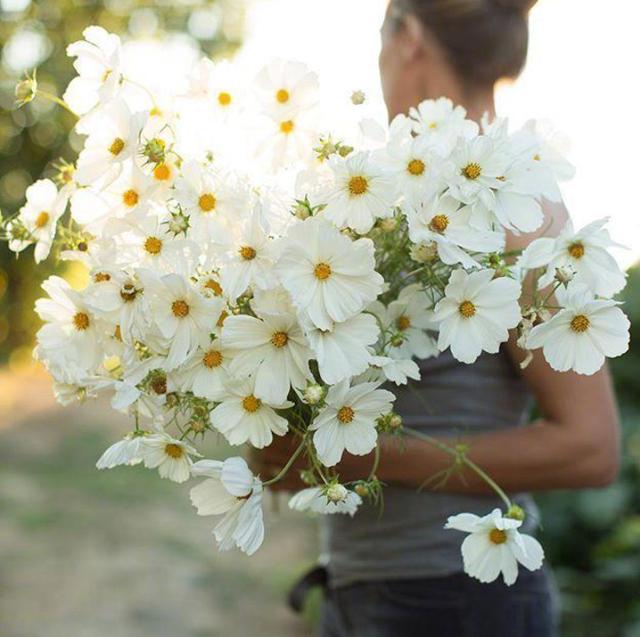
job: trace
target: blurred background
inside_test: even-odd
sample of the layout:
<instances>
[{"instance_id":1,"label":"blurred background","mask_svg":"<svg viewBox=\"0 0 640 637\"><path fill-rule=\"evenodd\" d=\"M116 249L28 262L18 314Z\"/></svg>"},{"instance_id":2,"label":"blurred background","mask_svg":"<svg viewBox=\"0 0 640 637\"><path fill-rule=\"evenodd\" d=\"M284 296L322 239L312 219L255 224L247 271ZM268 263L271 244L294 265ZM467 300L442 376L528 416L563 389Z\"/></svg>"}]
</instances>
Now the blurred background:
<instances>
[{"instance_id":1,"label":"blurred background","mask_svg":"<svg viewBox=\"0 0 640 637\"><path fill-rule=\"evenodd\" d=\"M282 602L289 584L315 559L316 533L314 522L287 513L277 501L269 504L267 542L254 558L215 551L209 533L211 522L193 515L185 489L138 468L97 472L93 463L107 445L127 428L102 402L63 410L54 404L47 376L30 361L33 335L38 326L32 307L48 268L36 268L28 254L19 261L1 245L0 254L0 618L2 637L136 635L207 637L225 634L310 635L315 605L302 618L294 617ZM74 160L79 141L70 131L72 120L65 112L39 99L18 111L13 106L15 81L37 66L41 87L60 96L74 72L64 50L89 24L98 24L121 35L132 56L151 56L158 61L158 76L169 82L203 54L214 58L232 56L252 67L276 55L305 61L318 71L325 86L336 93L364 89L371 114L385 119L377 77L378 32L386 0L163 0L149 3L133 0L0 0L0 211L10 215L22 205L25 188L41 175L51 175L54 160ZM640 6L627 0L601 2L578 0L540 0L531 14L531 46L528 66L517 83L499 88L499 111L520 124L530 117L549 118L567 137L578 176L563 191L577 225L611 214L614 238L629 247L615 255L630 272L624 299L634 335L640 334L640 269L634 265L640 253L640 209L631 194L636 179L638 141L633 81L637 74L637 55L631 55ZM562 593L563 637L640 637L640 343L632 335L631 351L612 365L624 421L624 466L618 483L604 490L540 495L543 516L541 537Z\"/></svg>"}]
</instances>

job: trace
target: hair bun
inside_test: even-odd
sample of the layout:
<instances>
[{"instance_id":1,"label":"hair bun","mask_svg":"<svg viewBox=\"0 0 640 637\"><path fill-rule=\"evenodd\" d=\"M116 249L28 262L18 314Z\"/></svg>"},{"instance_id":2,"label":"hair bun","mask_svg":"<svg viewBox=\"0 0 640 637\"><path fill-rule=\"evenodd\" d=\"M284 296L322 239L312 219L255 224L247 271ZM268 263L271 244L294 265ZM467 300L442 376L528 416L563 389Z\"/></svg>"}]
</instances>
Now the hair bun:
<instances>
[{"instance_id":1,"label":"hair bun","mask_svg":"<svg viewBox=\"0 0 640 637\"><path fill-rule=\"evenodd\" d=\"M499 9L506 11L511 11L520 13L526 15L529 11L536 3L537 0L490 0L490 3Z\"/></svg>"}]
</instances>

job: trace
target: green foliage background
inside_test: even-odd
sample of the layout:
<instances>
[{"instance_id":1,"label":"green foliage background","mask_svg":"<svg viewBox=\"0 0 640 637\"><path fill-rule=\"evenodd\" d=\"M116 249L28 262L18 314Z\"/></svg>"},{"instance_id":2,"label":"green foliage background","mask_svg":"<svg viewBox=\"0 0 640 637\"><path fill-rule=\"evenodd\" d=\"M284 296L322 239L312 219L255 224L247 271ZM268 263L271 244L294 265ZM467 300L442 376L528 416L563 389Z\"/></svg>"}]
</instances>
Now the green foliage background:
<instances>
[{"instance_id":1,"label":"green foliage background","mask_svg":"<svg viewBox=\"0 0 640 637\"><path fill-rule=\"evenodd\" d=\"M0 37L2 65L0 80L0 211L10 215L22 205L25 188L42 174L50 176L54 159L74 159L73 138L66 133L73 124L68 113L39 100L18 111L14 107L14 85L22 72L11 63L11 53L21 42L39 52L38 79L43 88L60 96L72 76L72 67L64 52L67 44L80 38L83 28L95 23L120 34L138 36L172 32L189 33L207 54L214 56L232 51L241 43L243 3L234 0L137 2L133 0L41 0L30 4L28 0L6 0L0 6ZM620 481L607 489L574 493L559 492L540 497L544 524L542 538L562 593L563 619L562 635L569 637L640 637L640 428L640 342L640 267L630 270L629 285L624 294L625 308L632 321L632 344L630 352L612 364L624 422L624 458ZM30 346L36 322L32 309L41 281L48 273L29 258L16 260L2 244L0 248L0 363Z\"/></svg>"}]
</instances>

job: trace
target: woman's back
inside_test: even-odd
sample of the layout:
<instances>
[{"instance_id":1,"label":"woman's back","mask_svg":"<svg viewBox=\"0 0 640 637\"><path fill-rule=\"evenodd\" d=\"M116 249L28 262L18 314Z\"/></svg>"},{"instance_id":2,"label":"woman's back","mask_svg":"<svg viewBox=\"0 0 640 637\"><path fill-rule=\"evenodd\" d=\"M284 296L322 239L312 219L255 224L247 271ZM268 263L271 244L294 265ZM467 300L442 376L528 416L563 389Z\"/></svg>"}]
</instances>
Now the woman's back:
<instances>
[{"instance_id":1,"label":"woman's back","mask_svg":"<svg viewBox=\"0 0 640 637\"><path fill-rule=\"evenodd\" d=\"M429 490L416 490L387 486L384 490L384 507L382 511L372 505L363 506L353 518L346 516L327 516L329 567L332 583L339 586L357 581L380 579L440 576L462 571L458 534L443 529L443 521L462 510L483 515L502 503L494 496L462 495ZM397 396L395 409L403 418L404 424L438 437L453 437L496 430L526 424L532 396L505 352L494 355L483 354L472 366L458 362L448 352L420 362L422 380L393 390ZM531 497L525 493L515 499L526 511L531 527L537 518ZM424 475L426 481L432 476L433 470L425 466Z\"/></svg>"}]
</instances>

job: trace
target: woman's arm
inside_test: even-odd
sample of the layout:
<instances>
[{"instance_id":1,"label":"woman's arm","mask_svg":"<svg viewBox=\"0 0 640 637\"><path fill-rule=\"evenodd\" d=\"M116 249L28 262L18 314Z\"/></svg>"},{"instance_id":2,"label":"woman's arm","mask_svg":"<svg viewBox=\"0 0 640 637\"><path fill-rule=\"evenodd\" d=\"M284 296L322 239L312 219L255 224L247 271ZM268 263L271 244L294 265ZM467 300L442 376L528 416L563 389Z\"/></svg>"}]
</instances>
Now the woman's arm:
<instances>
[{"instance_id":1,"label":"woman's arm","mask_svg":"<svg viewBox=\"0 0 640 637\"><path fill-rule=\"evenodd\" d=\"M605 486L616 478L619 462L619 430L617 410L609 374L606 368L591 376L554 372L537 350L531 362L521 373L534 396L541 414L540 419L528 426L470 436L460 439L443 438L442 442L450 444L462 442L468 446L467 456L480 467L506 491L538 490ZM383 439L381 446L380 462L376 475L384 482L417 489L431 477L451 466L451 456L427 443L407 435L402 446L395 439ZM463 467L438 488L448 492L491 493L491 488L472 470ZM345 454L337 469L344 482L365 478L373 465L373 454L363 457ZM290 441L282 439L264 451L260 463L263 469L271 470L284 464L290 455ZM545 212L547 219L543 227L547 236L553 235L565 223L566 213L563 205L547 205ZM537 234L510 238L506 249L511 250L525 247ZM509 353L517 366L523 356L513 337L508 344ZM298 488L302 486L293 471L289 479L278 484L283 488Z\"/></svg>"}]
</instances>

